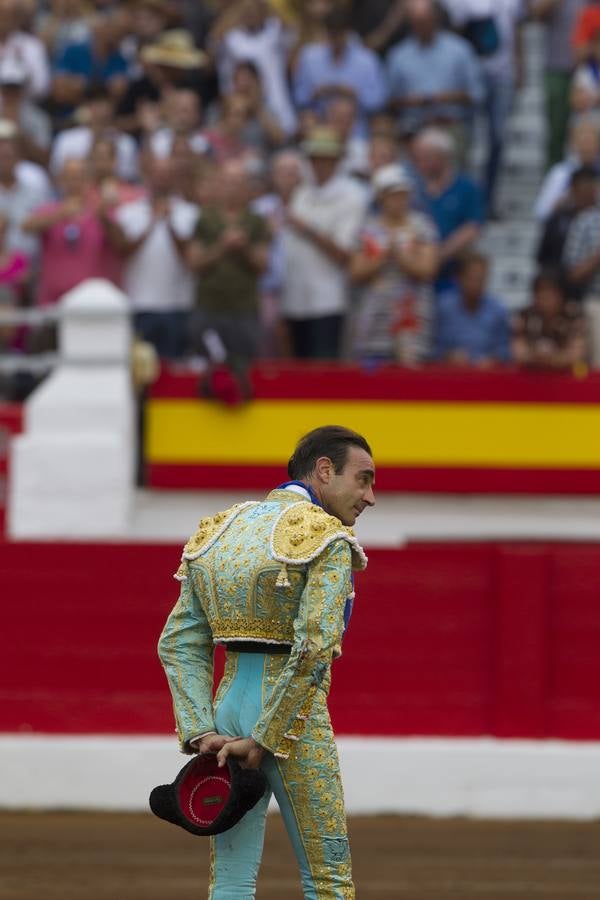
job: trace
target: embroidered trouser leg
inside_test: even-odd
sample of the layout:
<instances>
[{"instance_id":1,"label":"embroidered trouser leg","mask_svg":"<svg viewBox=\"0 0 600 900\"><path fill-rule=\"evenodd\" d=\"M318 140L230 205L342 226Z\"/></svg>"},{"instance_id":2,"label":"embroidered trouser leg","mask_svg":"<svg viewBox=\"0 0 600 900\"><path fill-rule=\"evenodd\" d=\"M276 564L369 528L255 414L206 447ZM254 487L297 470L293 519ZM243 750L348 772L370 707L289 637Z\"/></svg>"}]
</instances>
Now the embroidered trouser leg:
<instances>
[{"instance_id":1,"label":"embroidered trouser leg","mask_svg":"<svg viewBox=\"0 0 600 900\"><path fill-rule=\"evenodd\" d=\"M351 900L354 896L342 787L338 760L324 691L318 690L303 736L297 743L296 751L289 760L278 759L267 753L262 765L269 784L267 795L235 827L211 840L211 876L209 900L250 900L255 897L255 886L262 853L266 812L271 793L275 795L299 866L305 900ZM277 655L228 653L226 668L215 702L215 720L219 733L249 735L287 657Z\"/></svg>"}]
</instances>

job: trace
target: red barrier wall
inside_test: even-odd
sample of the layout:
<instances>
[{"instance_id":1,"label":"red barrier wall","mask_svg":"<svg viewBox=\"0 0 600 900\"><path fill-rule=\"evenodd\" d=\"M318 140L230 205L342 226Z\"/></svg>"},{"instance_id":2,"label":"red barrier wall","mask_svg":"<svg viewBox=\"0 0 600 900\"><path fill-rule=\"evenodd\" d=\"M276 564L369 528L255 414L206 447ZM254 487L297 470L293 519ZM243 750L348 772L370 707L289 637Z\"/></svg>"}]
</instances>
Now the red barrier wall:
<instances>
[{"instance_id":1,"label":"red barrier wall","mask_svg":"<svg viewBox=\"0 0 600 900\"><path fill-rule=\"evenodd\" d=\"M357 600L342 659L335 663L331 707L337 732L346 734L433 735L600 739L600 556L597 545L436 543L411 545L400 550L371 550L369 570L357 578ZM179 588L170 576L177 563L181 548L162 545L0 544L0 577L3 605L3 649L0 658L0 730L7 732L98 733L168 733L173 729L168 690L155 653L156 640Z\"/></svg>"}]
</instances>

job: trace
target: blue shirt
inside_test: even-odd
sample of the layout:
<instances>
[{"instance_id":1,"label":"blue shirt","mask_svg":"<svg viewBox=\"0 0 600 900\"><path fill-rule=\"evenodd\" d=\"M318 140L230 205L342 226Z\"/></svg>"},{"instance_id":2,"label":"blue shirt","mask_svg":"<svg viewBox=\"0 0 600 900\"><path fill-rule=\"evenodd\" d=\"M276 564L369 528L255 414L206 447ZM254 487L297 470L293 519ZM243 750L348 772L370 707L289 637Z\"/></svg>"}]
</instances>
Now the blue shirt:
<instances>
[{"instance_id":1,"label":"blue shirt","mask_svg":"<svg viewBox=\"0 0 600 900\"><path fill-rule=\"evenodd\" d=\"M466 308L459 287L455 286L438 295L434 336L434 358L442 362L446 356L454 351L465 351L470 361L475 362L483 358L490 358L503 362L510 361L509 323L508 312L500 302L492 297L484 295L476 309L472 311Z\"/></svg>"},{"instance_id":2,"label":"blue shirt","mask_svg":"<svg viewBox=\"0 0 600 900\"><path fill-rule=\"evenodd\" d=\"M382 108L387 101L388 91L385 70L377 55L365 46L357 35L349 35L345 48L340 58L334 57L328 44L313 43L305 45L300 53L295 73L293 77L293 92L296 105L301 108L312 107L322 113L327 103L313 101L313 97L318 88L331 85L340 85L351 88L355 92L359 109L359 122L356 129L359 134L366 134L366 116Z\"/></svg>"},{"instance_id":3,"label":"blue shirt","mask_svg":"<svg viewBox=\"0 0 600 900\"><path fill-rule=\"evenodd\" d=\"M407 37L389 51L386 62L391 97L401 99L412 95L429 96L458 91L463 92L469 97L473 107L483 102L485 94L483 75L480 64L469 43L462 38L447 31L439 31L430 44L422 44L414 37ZM458 121L466 119L470 112L469 106L461 104L432 104L424 107L406 108L400 114L402 126L410 130L415 130L434 120L447 119Z\"/></svg>"},{"instance_id":4,"label":"blue shirt","mask_svg":"<svg viewBox=\"0 0 600 900\"><path fill-rule=\"evenodd\" d=\"M416 193L416 206L433 220L437 228L440 240L444 240L461 226L471 223L479 225L484 223L484 199L482 190L470 177L458 173L453 181L438 195L429 194L422 182L418 185ZM445 264L439 272L436 287L447 286L455 268L454 263L450 262Z\"/></svg>"},{"instance_id":5,"label":"blue shirt","mask_svg":"<svg viewBox=\"0 0 600 900\"><path fill-rule=\"evenodd\" d=\"M127 62L122 54L116 50L112 51L106 58L102 59L95 57L91 42L85 42L68 44L58 58L55 65L55 70L62 74L81 76L89 82L105 83L115 76L127 74Z\"/></svg>"}]
</instances>

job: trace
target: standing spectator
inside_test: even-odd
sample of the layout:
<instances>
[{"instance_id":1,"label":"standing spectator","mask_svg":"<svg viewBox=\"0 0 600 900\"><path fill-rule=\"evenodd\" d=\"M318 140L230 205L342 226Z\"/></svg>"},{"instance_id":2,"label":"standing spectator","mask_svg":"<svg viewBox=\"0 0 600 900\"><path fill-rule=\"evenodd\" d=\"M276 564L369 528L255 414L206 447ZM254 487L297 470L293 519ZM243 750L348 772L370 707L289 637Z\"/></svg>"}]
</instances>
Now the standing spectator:
<instances>
[{"instance_id":1,"label":"standing spectator","mask_svg":"<svg viewBox=\"0 0 600 900\"><path fill-rule=\"evenodd\" d=\"M510 359L510 335L508 314L502 303L486 293L488 274L488 261L483 255L472 252L462 257L458 265L456 284L438 296L435 330L435 360L453 365L488 368L499 363L507 363Z\"/></svg>"},{"instance_id":2,"label":"standing spectator","mask_svg":"<svg viewBox=\"0 0 600 900\"><path fill-rule=\"evenodd\" d=\"M63 131L57 135L52 146L50 160L50 170L54 175L62 170L67 159L87 159L95 141L100 137L110 137L116 145L119 176L124 180L135 180L138 173L137 148L134 139L129 135L115 129L114 124L115 107L113 99L105 87L95 86L88 90L86 102L81 113L86 123Z\"/></svg>"},{"instance_id":3,"label":"standing spectator","mask_svg":"<svg viewBox=\"0 0 600 900\"><path fill-rule=\"evenodd\" d=\"M547 219L567 195L571 177L576 170L584 166L595 168L600 171L600 130L595 120L586 118L576 122L571 131L569 153L565 159L554 165L546 175L535 203L535 216L540 221Z\"/></svg>"},{"instance_id":4,"label":"standing spectator","mask_svg":"<svg viewBox=\"0 0 600 900\"><path fill-rule=\"evenodd\" d=\"M6 215L0 211L0 306L4 309L15 310L24 303L30 275L30 261L22 252L10 249L7 241L9 221ZM0 351L6 351L23 350L27 340L27 326L0 325Z\"/></svg>"},{"instance_id":5,"label":"standing spectator","mask_svg":"<svg viewBox=\"0 0 600 900\"><path fill-rule=\"evenodd\" d=\"M488 149L484 181L487 216L497 219L498 213L495 207L495 191L501 164L507 125L513 102L515 89L522 81L522 55L520 43L520 28L526 13L526 0L490 0L489 4L483 4L480 23L485 15L497 36L497 47L493 52L481 53L480 62L484 80L486 96L483 110L487 127ZM449 12L452 24L460 29L473 20L474 6L472 0L445 0L444 4ZM482 7L480 1L475 7Z\"/></svg>"},{"instance_id":6,"label":"standing spectator","mask_svg":"<svg viewBox=\"0 0 600 900\"><path fill-rule=\"evenodd\" d=\"M571 41L571 37L577 17L584 4L584 0L530 0L529 11L531 16L544 22L546 34L544 87L546 96L547 122L547 164L548 168L556 164L563 158L567 133L569 114L569 97L571 77L575 62Z\"/></svg>"},{"instance_id":7,"label":"standing spectator","mask_svg":"<svg viewBox=\"0 0 600 900\"><path fill-rule=\"evenodd\" d=\"M551 266L560 268L562 264L565 245L569 228L576 216L581 212L596 206L598 199L599 174L597 169L590 167L581 167L574 172L571 178L569 193L558 205L545 223L536 257L537 261L541 267L546 268Z\"/></svg>"},{"instance_id":8,"label":"standing spectator","mask_svg":"<svg viewBox=\"0 0 600 900\"><path fill-rule=\"evenodd\" d=\"M198 217L198 207L173 195L171 162L167 159L149 158L144 174L149 194L119 207L112 219L108 217L107 228L115 247L124 257L123 288L129 299L134 315L134 327L139 337L153 345L161 358L177 359L184 354L188 316L193 304L194 280L191 272L184 262L185 244L192 237Z\"/></svg>"},{"instance_id":9,"label":"standing spectator","mask_svg":"<svg viewBox=\"0 0 600 900\"><path fill-rule=\"evenodd\" d=\"M281 301L286 275L286 265L283 235L287 212L294 193L305 177L305 167L303 159L296 150L283 150L272 159L271 176L272 191L258 198L252 205L253 210L268 221L272 235L268 267L261 279L260 290L261 342L261 356L276 356L287 355L289 348L289 340L281 322Z\"/></svg>"},{"instance_id":10,"label":"standing spectator","mask_svg":"<svg viewBox=\"0 0 600 900\"><path fill-rule=\"evenodd\" d=\"M398 112L400 128L404 134L413 134L427 124L443 124L453 129L461 159L464 154L467 130L476 108L484 100L485 88L480 65L470 45L461 37L440 28L438 9L432 0L407 0L407 15L412 34L388 52L387 64L392 104Z\"/></svg>"},{"instance_id":11,"label":"standing spectator","mask_svg":"<svg viewBox=\"0 0 600 900\"><path fill-rule=\"evenodd\" d=\"M98 84L104 85L112 97L117 99L123 95L127 86L127 62L119 48L119 36L113 17L109 14L97 15L93 23L89 39L82 42L68 44L54 63L54 74L52 88L52 96L55 103L64 110L65 115L71 112L79 105L89 88Z\"/></svg>"},{"instance_id":12,"label":"standing spectator","mask_svg":"<svg viewBox=\"0 0 600 900\"><path fill-rule=\"evenodd\" d=\"M252 62L259 72L266 105L286 134L292 134L296 128L296 116L289 92L286 71L292 36L278 17L271 15L266 0L241 0L233 8L223 32L217 24L212 39L212 46L215 53L221 94L228 94L233 88L233 77L236 64L242 61Z\"/></svg>"},{"instance_id":13,"label":"standing spectator","mask_svg":"<svg viewBox=\"0 0 600 900\"><path fill-rule=\"evenodd\" d=\"M182 135L186 137L194 153L203 154L208 150L208 143L203 133L202 111L201 102L198 94L189 87L176 87L164 91L162 104L164 108L164 124L160 125L152 134L148 135L148 141L151 152L158 157L165 158L169 156L171 152L175 136Z\"/></svg>"},{"instance_id":14,"label":"standing spectator","mask_svg":"<svg viewBox=\"0 0 600 900\"><path fill-rule=\"evenodd\" d=\"M302 184L293 195L289 208L284 236L284 249L287 266L282 308L289 327L294 355L298 357L335 358L339 355L343 322L349 306L347 268L364 216L366 200L363 190L350 179L336 173L343 148L336 133L322 126L315 130L302 147L310 162L313 181Z\"/></svg>"},{"instance_id":15,"label":"standing spectator","mask_svg":"<svg viewBox=\"0 0 600 900\"><path fill-rule=\"evenodd\" d=\"M585 326L579 303L567 300L558 270L543 270L534 277L532 285L532 304L516 314L513 324L512 351L513 358L518 364L534 369L569 370L586 361L586 345Z\"/></svg>"},{"instance_id":16,"label":"standing spectator","mask_svg":"<svg viewBox=\"0 0 600 900\"><path fill-rule=\"evenodd\" d=\"M214 195L214 205L203 209L186 252L187 263L199 276L195 308L191 313L190 334L193 350L206 350L215 361L226 361L239 378L243 378L248 364L257 354L259 343L259 279L268 265L269 233L266 221L251 211L248 205L249 188L243 162L230 159L215 177L219 180Z\"/></svg>"},{"instance_id":17,"label":"standing spectator","mask_svg":"<svg viewBox=\"0 0 600 900\"><path fill-rule=\"evenodd\" d=\"M26 89L27 72L19 59L0 60L0 113L3 119L12 121L19 132L21 151L24 157L42 166L47 166L52 134L50 118L27 96Z\"/></svg>"},{"instance_id":18,"label":"standing spectator","mask_svg":"<svg viewBox=\"0 0 600 900\"><path fill-rule=\"evenodd\" d=\"M454 143L450 133L431 126L419 134L413 143L412 150L416 173L420 180L420 205L436 224L441 241L440 248L441 268L436 288L443 289L454 274L456 260L479 238L484 217L482 192L476 183L456 169L454 162Z\"/></svg>"},{"instance_id":19,"label":"standing spectator","mask_svg":"<svg viewBox=\"0 0 600 900\"><path fill-rule=\"evenodd\" d=\"M38 305L43 306L56 303L66 292L87 278L107 278L119 286L121 267L120 260L110 244L102 217L98 213L97 204L90 199L90 185L86 160L71 159L66 161L57 179L61 193L61 200L38 208L23 224L23 230L41 236L41 259L37 298Z\"/></svg>"},{"instance_id":20,"label":"standing spectator","mask_svg":"<svg viewBox=\"0 0 600 900\"><path fill-rule=\"evenodd\" d=\"M594 37L587 58L580 62L574 73L571 85L570 100L573 122L581 117L592 118L600 126L600 27Z\"/></svg>"},{"instance_id":21,"label":"standing spectator","mask_svg":"<svg viewBox=\"0 0 600 900\"><path fill-rule=\"evenodd\" d=\"M395 361L403 365L414 365L429 358L433 295L432 285L438 266L437 236L434 224L422 214L410 210L411 182L407 171L401 166L392 164L379 169L373 179L374 189L381 211L367 220L360 236L359 248L353 256L350 269L351 277L362 289L355 315L352 339L352 356L362 360Z\"/></svg>"},{"instance_id":22,"label":"standing spectator","mask_svg":"<svg viewBox=\"0 0 600 900\"><path fill-rule=\"evenodd\" d=\"M310 107L319 114L324 115L328 100L335 96L346 95L355 100L357 107L356 132L364 137L367 132L367 117L384 107L388 93L384 68L376 54L365 46L357 35L350 32L347 18L343 12L336 11L327 18L327 43L308 44L300 52L293 78L295 103L301 108Z\"/></svg>"},{"instance_id":23,"label":"standing spectator","mask_svg":"<svg viewBox=\"0 0 600 900\"><path fill-rule=\"evenodd\" d=\"M2 119L0 123L0 210L6 217L8 221L7 248L18 251L31 258L37 256L38 240L23 231L23 223L35 208L49 200L51 193L48 180L43 171L38 165L19 159L18 142L18 133L13 122Z\"/></svg>"},{"instance_id":24,"label":"standing spectator","mask_svg":"<svg viewBox=\"0 0 600 900\"><path fill-rule=\"evenodd\" d=\"M44 98L47 94L50 86L50 70L45 48L41 40L37 36L19 30L18 11L18 5L17 0L0 0L0 58L5 64L9 62L21 64L25 69L27 78L26 87L27 93L32 99L37 100Z\"/></svg>"},{"instance_id":25,"label":"standing spectator","mask_svg":"<svg viewBox=\"0 0 600 900\"><path fill-rule=\"evenodd\" d=\"M564 261L569 282L579 291L583 299L583 305L589 336L591 364L595 367L600 366L600 209L596 205L579 213L574 219L569 228L564 253Z\"/></svg>"}]
</instances>

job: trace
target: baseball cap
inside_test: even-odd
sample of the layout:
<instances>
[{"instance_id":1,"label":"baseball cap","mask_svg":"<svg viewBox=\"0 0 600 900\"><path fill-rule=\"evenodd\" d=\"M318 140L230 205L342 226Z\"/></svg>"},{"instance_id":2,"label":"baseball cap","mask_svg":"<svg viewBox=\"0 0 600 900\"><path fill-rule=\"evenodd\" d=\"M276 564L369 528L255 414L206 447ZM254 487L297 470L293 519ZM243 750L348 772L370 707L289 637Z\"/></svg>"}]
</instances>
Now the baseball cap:
<instances>
[{"instance_id":1,"label":"baseball cap","mask_svg":"<svg viewBox=\"0 0 600 900\"><path fill-rule=\"evenodd\" d=\"M372 179L372 185L376 195L388 191L411 191L413 186L409 173L404 166L394 163L382 167L376 171Z\"/></svg>"}]
</instances>

